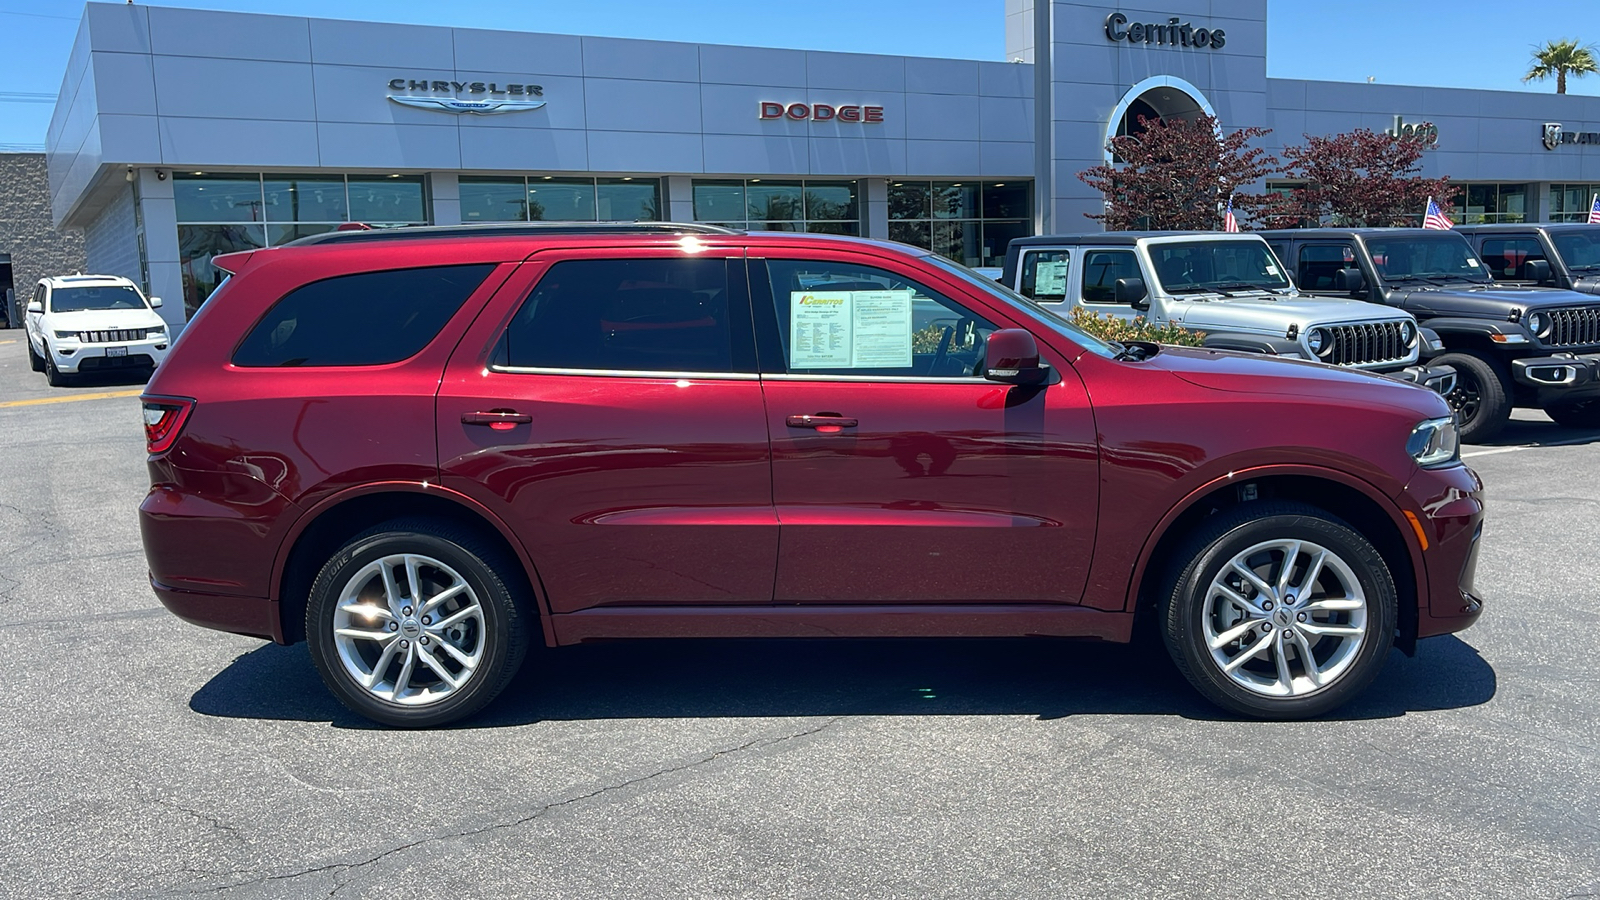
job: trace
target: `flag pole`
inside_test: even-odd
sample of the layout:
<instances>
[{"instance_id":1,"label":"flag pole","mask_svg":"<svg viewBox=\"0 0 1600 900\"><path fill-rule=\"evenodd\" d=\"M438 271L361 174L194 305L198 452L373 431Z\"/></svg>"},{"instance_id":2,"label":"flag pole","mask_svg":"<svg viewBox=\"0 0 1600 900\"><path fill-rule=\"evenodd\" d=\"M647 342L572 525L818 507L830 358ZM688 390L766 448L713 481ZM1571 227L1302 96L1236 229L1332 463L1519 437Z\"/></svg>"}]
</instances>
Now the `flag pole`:
<instances>
[{"instance_id":1,"label":"flag pole","mask_svg":"<svg viewBox=\"0 0 1600 900\"><path fill-rule=\"evenodd\" d=\"M1424 216L1422 222L1422 227L1426 228L1427 217L1427 213L1433 204L1433 198L1430 194L1425 204Z\"/></svg>"}]
</instances>

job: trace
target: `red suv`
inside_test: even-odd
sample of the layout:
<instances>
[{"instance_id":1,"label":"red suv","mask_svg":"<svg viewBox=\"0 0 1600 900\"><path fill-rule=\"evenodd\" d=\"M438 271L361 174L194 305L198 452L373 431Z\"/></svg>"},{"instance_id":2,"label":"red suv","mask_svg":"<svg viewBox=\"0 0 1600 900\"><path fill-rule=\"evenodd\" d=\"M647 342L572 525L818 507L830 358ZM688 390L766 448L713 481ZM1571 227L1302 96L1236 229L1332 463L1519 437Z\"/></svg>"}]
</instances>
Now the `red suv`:
<instances>
[{"instance_id":1,"label":"red suv","mask_svg":"<svg viewBox=\"0 0 1600 900\"><path fill-rule=\"evenodd\" d=\"M173 613L201 625L291 644L304 638L329 689L359 714L398 726L436 725L476 712L509 682L530 645L641 637L1052 635L1126 641L1148 619L1189 681L1212 701L1243 714L1284 719L1319 714L1357 694L1381 668L1390 647L1468 627L1481 610L1472 583L1483 510L1480 479L1460 462L1452 413L1434 392L1325 365L1206 350L1104 342L970 270L908 246L858 239L666 225L430 228L336 233L216 260L231 276L190 323L143 397L152 487L140 512L153 589Z\"/></svg>"}]
</instances>

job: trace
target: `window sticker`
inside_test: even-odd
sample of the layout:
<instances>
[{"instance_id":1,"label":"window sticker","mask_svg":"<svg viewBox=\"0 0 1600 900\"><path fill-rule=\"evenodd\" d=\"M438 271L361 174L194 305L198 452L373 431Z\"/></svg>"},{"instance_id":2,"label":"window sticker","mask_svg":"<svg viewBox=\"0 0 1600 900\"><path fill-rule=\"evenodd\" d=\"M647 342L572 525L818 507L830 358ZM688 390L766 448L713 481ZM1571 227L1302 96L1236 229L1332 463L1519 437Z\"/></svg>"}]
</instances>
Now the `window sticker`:
<instances>
[{"instance_id":1,"label":"window sticker","mask_svg":"<svg viewBox=\"0 0 1600 900\"><path fill-rule=\"evenodd\" d=\"M1064 297L1066 292L1066 285L1069 261L1041 261L1037 263L1035 277L1035 294L1045 296Z\"/></svg>"},{"instance_id":2,"label":"window sticker","mask_svg":"<svg viewBox=\"0 0 1600 900\"><path fill-rule=\"evenodd\" d=\"M1268 262L1265 266L1265 270L1268 275L1278 276L1280 273L1276 265Z\"/></svg>"},{"instance_id":3,"label":"window sticker","mask_svg":"<svg viewBox=\"0 0 1600 900\"><path fill-rule=\"evenodd\" d=\"M790 365L794 368L904 368L912 366L912 291L791 291Z\"/></svg>"},{"instance_id":4,"label":"window sticker","mask_svg":"<svg viewBox=\"0 0 1600 900\"><path fill-rule=\"evenodd\" d=\"M1475 268L1479 268L1479 263L1477 259L1469 257L1466 261L1469 266Z\"/></svg>"}]
</instances>

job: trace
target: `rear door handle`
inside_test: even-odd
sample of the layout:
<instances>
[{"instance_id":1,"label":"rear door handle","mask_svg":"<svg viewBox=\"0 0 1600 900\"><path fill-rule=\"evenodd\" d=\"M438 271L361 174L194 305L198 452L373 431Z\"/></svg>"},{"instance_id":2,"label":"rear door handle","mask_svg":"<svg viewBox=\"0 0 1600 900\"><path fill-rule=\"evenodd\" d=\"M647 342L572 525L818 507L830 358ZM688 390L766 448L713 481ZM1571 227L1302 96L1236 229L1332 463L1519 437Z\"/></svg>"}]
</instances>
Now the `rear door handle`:
<instances>
[{"instance_id":1,"label":"rear door handle","mask_svg":"<svg viewBox=\"0 0 1600 900\"><path fill-rule=\"evenodd\" d=\"M802 428L812 428L821 433L838 433L844 428L853 428L859 425L857 418L828 414L819 414L815 415L791 415L786 418L786 423L789 427Z\"/></svg>"},{"instance_id":2,"label":"rear door handle","mask_svg":"<svg viewBox=\"0 0 1600 900\"><path fill-rule=\"evenodd\" d=\"M495 430L509 430L520 424L528 424L532 422L532 415L523 414L510 410L492 410L485 412L470 412L462 414L461 420L464 424L473 425L486 425Z\"/></svg>"}]
</instances>

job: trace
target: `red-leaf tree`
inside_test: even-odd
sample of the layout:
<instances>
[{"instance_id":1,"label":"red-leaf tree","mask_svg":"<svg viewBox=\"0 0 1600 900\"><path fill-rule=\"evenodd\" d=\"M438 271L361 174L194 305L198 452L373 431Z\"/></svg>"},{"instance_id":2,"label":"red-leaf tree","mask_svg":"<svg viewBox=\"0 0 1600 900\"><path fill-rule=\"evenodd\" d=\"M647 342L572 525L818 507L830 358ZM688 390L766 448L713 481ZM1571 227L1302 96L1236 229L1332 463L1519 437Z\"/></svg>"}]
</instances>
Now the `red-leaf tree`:
<instances>
[{"instance_id":1,"label":"red-leaf tree","mask_svg":"<svg viewBox=\"0 0 1600 900\"><path fill-rule=\"evenodd\" d=\"M1429 196L1447 211L1459 190L1448 178L1428 179L1417 176L1424 147L1421 128L1418 137L1399 137L1362 128L1351 132L1325 136L1305 135L1306 144L1284 149L1284 175L1301 183L1273 199L1262 215L1269 227L1309 227L1321 224L1356 227L1419 226Z\"/></svg>"},{"instance_id":2,"label":"red-leaf tree","mask_svg":"<svg viewBox=\"0 0 1600 900\"><path fill-rule=\"evenodd\" d=\"M1139 117L1142 131L1112 138L1109 147L1118 162L1111 165L1096 165L1077 174L1080 179L1106 196L1105 213L1085 215L1102 222L1107 230L1221 230L1223 208L1232 195L1236 216L1245 219L1271 200L1264 195L1238 193L1240 189L1279 171L1277 160L1261 149L1247 144L1271 131L1253 126L1222 135L1214 118L1200 113L1191 119L1153 119Z\"/></svg>"}]
</instances>

